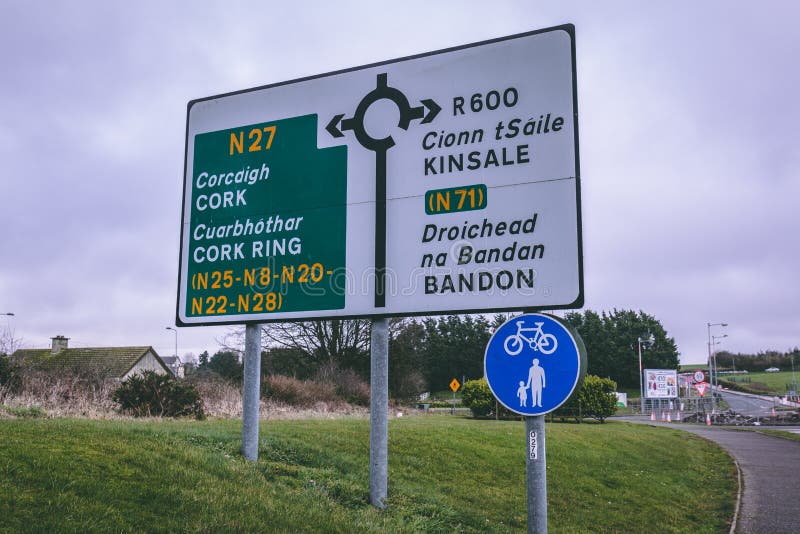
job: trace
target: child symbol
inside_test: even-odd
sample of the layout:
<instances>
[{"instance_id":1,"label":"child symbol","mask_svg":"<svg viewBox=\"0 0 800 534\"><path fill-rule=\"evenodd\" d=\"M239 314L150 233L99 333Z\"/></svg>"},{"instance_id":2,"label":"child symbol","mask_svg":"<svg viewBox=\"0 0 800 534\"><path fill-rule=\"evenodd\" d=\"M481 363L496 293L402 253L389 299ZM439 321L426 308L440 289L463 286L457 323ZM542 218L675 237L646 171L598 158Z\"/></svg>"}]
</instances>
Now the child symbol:
<instances>
[{"instance_id":1,"label":"child symbol","mask_svg":"<svg viewBox=\"0 0 800 534\"><path fill-rule=\"evenodd\" d=\"M527 407L527 387L524 381L519 381L519 387L517 393L518 398L519 396L520 402L520 407Z\"/></svg>"}]
</instances>

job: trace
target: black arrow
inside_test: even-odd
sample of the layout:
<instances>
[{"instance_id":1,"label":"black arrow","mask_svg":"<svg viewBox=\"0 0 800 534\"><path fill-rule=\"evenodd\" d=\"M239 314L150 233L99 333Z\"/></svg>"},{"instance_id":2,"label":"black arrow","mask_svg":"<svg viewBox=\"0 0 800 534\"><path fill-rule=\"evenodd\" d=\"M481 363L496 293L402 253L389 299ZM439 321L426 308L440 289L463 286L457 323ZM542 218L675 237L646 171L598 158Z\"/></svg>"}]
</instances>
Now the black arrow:
<instances>
[{"instance_id":1,"label":"black arrow","mask_svg":"<svg viewBox=\"0 0 800 534\"><path fill-rule=\"evenodd\" d=\"M421 124L431 123L441 110L441 108L436 102L431 99L425 99L420 101L424 106L428 108L428 112L425 116L421 122Z\"/></svg>"},{"instance_id":2,"label":"black arrow","mask_svg":"<svg viewBox=\"0 0 800 534\"><path fill-rule=\"evenodd\" d=\"M344 137L344 134L339 130L338 125L339 121L344 117L344 114L338 114L333 117L326 127L326 130L330 133L332 137L337 138Z\"/></svg>"}]
</instances>

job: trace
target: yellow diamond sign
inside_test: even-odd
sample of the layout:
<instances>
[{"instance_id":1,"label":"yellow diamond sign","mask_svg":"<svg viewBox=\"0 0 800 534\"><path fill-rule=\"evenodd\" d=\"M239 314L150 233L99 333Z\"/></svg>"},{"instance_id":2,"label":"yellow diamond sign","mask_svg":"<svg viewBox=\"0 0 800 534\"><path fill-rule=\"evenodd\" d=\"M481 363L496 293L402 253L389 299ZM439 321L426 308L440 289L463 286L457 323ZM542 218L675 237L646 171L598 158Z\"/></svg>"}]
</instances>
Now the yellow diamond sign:
<instances>
[{"instance_id":1,"label":"yellow diamond sign","mask_svg":"<svg viewBox=\"0 0 800 534\"><path fill-rule=\"evenodd\" d=\"M460 387L460 385L459 381L455 378L451 381L450 386L451 390L455 393Z\"/></svg>"}]
</instances>

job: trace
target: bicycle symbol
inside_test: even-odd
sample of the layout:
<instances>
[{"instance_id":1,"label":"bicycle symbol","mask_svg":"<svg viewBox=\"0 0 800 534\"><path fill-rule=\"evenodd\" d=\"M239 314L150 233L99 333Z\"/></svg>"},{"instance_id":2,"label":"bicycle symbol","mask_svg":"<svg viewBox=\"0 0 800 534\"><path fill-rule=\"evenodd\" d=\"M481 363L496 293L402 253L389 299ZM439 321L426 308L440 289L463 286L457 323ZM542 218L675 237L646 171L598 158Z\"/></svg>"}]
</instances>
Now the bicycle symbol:
<instances>
[{"instance_id":1,"label":"bicycle symbol","mask_svg":"<svg viewBox=\"0 0 800 534\"><path fill-rule=\"evenodd\" d=\"M524 328L524 321L516 321L517 328L517 332L508 336L504 342L504 348L506 353L511 356L517 356L522 350L524 345L522 341L527 342L531 349L538 351L546 355L552 354L557 348L557 338L553 335L542 332L542 326L545 322L534 322L535 328ZM526 337L523 332L534 332L533 337Z\"/></svg>"}]
</instances>

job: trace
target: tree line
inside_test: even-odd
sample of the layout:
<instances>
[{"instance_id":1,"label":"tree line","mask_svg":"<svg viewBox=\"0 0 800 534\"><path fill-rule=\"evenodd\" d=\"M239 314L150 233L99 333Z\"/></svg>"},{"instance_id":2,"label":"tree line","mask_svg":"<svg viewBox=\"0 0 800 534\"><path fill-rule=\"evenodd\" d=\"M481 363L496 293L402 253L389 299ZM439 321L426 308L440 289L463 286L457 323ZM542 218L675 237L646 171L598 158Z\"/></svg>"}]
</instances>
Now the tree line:
<instances>
[{"instance_id":1,"label":"tree line","mask_svg":"<svg viewBox=\"0 0 800 534\"><path fill-rule=\"evenodd\" d=\"M716 353L716 361L717 367L721 370L731 370L755 372L763 371L772 367L776 367L782 370L791 370L795 363L800 371L800 348L795 347L794 349L785 352L773 351L763 351L755 354L749 353L733 353L726 351L720 351Z\"/></svg>"},{"instance_id":2,"label":"tree line","mask_svg":"<svg viewBox=\"0 0 800 534\"><path fill-rule=\"evenodd\" d=\"M480 315L453 315L418 319L396 318L390 320L389 365L389 393L395 399L413 399L423 391L445 391L454 377L461 381L483 378L483 361L485 348L494 330L511 316L499 314L491 317ZM263 375L282 375L304 380L314 377L322 367L354 370L365 382L369 380L370 360L369 349L370 323L368 319L344 320L285 322L263 325L262 370ZM644 367L678 369L679 357L675 343L658 319L641 311L619 310L598 313L588 310L584 312L568 312L562 318L581 334L588 352L588 373L613 380L623 389L637 389L639 384L637 338L653 336L654 343L643 351ZM222 342L224 348L210 357L207 352L200 356L199 371L208 370L239 381L242 375L238 349L243 346L243 329L233 330Z\"/></svg>"}]
</instances>

